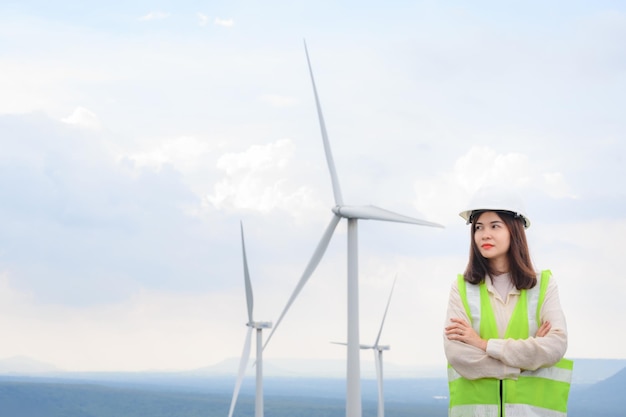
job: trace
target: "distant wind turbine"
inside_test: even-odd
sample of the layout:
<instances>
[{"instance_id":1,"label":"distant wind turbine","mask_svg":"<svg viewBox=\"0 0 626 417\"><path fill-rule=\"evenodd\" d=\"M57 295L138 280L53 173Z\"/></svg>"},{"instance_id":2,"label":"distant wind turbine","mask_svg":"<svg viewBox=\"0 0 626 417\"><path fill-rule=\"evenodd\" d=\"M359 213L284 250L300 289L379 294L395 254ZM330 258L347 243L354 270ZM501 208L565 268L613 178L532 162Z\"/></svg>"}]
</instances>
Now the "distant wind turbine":
<instances>
[{"instance_id":1,"label":"distant wind turbine","mask_svg":"<svg viewBox=\"0 0 626 417\"><path fill-rule=\"evenodd\" d=\"M235 386L228 416L232 417L233 413L246 369L250 354L252 330L256 328L256 387L255 410L255 417L263 417L263 408L264 410L263 397L262 350L262 330L273 327L271 322L255 322L253 319L253 295L247 261L244 238L243 225L241 224L241 233L245 287L247 304L248 320L246 324L248 329L240 362L238 375Z\"/></svg>"},{"instance_id":2,"label":"distant wind turbine","mask_svg":"<svg viewBox=\"0 0 626 417\"><path fill-rule=\"evenodd\" d=\"M383 351L391 348L387 345L379 345L381 335L395 285L396 281L395 278L392 287L380 327L377 337L373 345L369 346L361 346L361 348L369 349L373 349L374 353L377 379L378 393L378 417L384 417L384 401L383 378Z\"/></svg>"},{"instance_id":3,"label":"distant wind turbine","mask_svg":"<svg viewBox=\"0 0 626 417\"><path fill-rule=\"evenodd\" d=\"M378 412L377 417L384 417L384 400L383 377L383 351L391 349L389 345L380 345L379 343L388 310L395 285L396 280L395 278L392 287L383 316L378 334L373 345L360 344L360 349L372 349L374 352L375 365L377 381L378 405ZM332 342L336 344L346 345L346 343L336 342Z\"/></svg>"},{"instance_id":4,"label":"distant wind turbine","mask_svg":"<svg viewBox=\"0 0 626 417\"><path fill-rule=\"evenodd\" d=\"M348 221L348 257L347 300L348 309L347 316L347 372L346 417L362 417L361 402L360 370L359 355L359 318L358 275L358 219L365 219L415 224L424 226L437 227L444 227L438 224L405 216L374 206L356 206L344 205L323 116L307 48L305 41L304 46L313 89L322 137L334 195L335 205L332 218L315 250L313 255L289 299L274 328L265 343L266 346L286 313L320 262L328 246L335 229L340 220L345 217Z\"/></svg>"}]
</instances>

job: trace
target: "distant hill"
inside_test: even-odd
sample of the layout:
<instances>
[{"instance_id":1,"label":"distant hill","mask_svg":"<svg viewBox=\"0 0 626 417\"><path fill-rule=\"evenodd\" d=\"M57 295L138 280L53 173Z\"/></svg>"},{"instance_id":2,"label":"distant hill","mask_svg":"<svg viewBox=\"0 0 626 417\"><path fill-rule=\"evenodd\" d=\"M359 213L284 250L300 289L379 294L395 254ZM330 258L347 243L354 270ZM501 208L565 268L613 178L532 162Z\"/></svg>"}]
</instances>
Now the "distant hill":
<instances>
[{"instance_id":1,"label":"distant hill","mask_svg":"<svg viewBox=\"0 0 626 417\"><path fill-rule=\"evenodd\" d=\"M239 358L229 358L216 364L192 370L182 371L109 372L66 372L46 363L22 356L0 359L0 375L13 375L44 376L64 378L107 380L113 379L148 380L157 381L175 379L184 379L229 378L234 380L239 366ZM293 359L274 359L264 361L264 373L265 377L290 378L345 378L346 366L345 360ZM603 380L613 375L626 366L626 359L581 359L575 358L573 379L575 385L589 385ZM399 379L446 378L446 365L418 366L407 366L390 363L385 363L384 370L385 379ZM375 379L375 370L373 361L361 360L361 375L363 379ZM254 367L249 365L246 376L251 378L254 374Z\"/></svg>"},{"instance_id":2,"label":"distant hill","mask_svg":"<svg viewBox=\"0 0 626 417\"><path fill-rule=\"evenodd\" d=\"M264 375L274 377L300 377L323 378L344 378L346 371L346 360L309 359L274 358L265 360L263 365ZM384 368L385 375L391 378L421 378L446 377L447 373L445 364L429 366L408 366L400 365L385 361ZM233 356L216 364L187 372L205 376L225 376L236 375L240 359ZM361 373L364 378L375 378L375 366L373 361L361 360ZM247 375L253 376L254 368L250 365Z\"/></svg>"},{"instance_id":3,"label":"distant hill","mask_svg":"<svg viewBox=\"0 0 626 417\"><path fill-rule=\"evenodd\" d=\"M626 408L623 402L623 398L626 393L626 368L623 369L612 376L585 389L576 391L575 395L570 397L570 417L582 417L586 416L601 417L616 417L626 415Z\"/></svg>"},{"instance_id":4,"label":"distant hill","mask_svg":"<svg viewBox=\"0 0 626 417\"><path fill-rule=\"evenodd\" d=\"M62 372L50 365L22 357L0 359L0 417L52 417L61 416L104 417L110 410L103 403L114 401L118 416L131 417L135 415L118 409L125 404L127 410L139 408L157 412L135 402L142 400L167 407L175 403L177 409L191 409L185 416L193 417L195 410L205 410L212 404L228 404L235 383L238 358L215 365L195 370L175 372ZM266 372L264 380L266 403L270 408L275 400L282 405L293 402L291 411L307 404L314 408L317 403L342 409L345 396L345 361L307 361L287 359L267 361L273 365L263 367ZM607 417L626 416L620 397L626 390L626 359L574 359L574 380L570 397L570 417ZM392 365L385 367L385 402L398 409L411 410L430 408L433 416L446 409L448 392L445 376L431 377L425 370L400 367L394 373ZM362 391L364 403L376 400L376 383L369 363L363 362ZM251 403L254 393L253 367L244 380L241 392L242 404ZM84 409L76 408L81 396L87 402ZM23 412L8 414L6 410L15 410L23 406ZM434 368L433 375L439 375L439 368ZM332 377L315 377L316 373ZM227 409L216 415L227 415ZM204 401L212 397L210 405ZM94 407L108 411L95 411ZM328 413L319 415L331 416L333 412Z\"/></svg>"},{"instance_id":5,"label":"distant hill","mask_svg":"<svg viewBox=\"0 0 626 417\"><path fill-rule=\"evenodd\" d=\"M0 377L0 417L223 417L227 415L234 381L221 378L196 379L197 385L151 385L138 381L83 381L46 378L22 377L6 377ZM266 415L274 417L345 417L345 381L337 378L324 379L306 378L268 378L264 382ZM396 417L447 417L447 385L444 379L404 379L385 380L385 414ZM626 389L626 368L608 379L589 386L579 386L570 398L568 417L619 417L625 415L622 397ZM245 382L236 409L238 417L252 417L254 413L254 384L251 378ZM372 380L364 380L362 385L363 415L369 417L376 415L376 383Z\"/></svg>"},{"instance_id":6,"label":"distant hill","mask_svg":"<svg viewBox=\"0 0 626 417\"><path fill-rule=\"evenodd\" d=\"M574 360L574 365L573 380L574 384L593 384L606 379L614 375L624 368L626 367L626 359L591 359L579 358Z\"/></svg>"},{"instance_id":7,"label":"distant hill","mask_svg":"<svg viewBox=\"0 0 626 417\"><path fill-rule=\"evenodd\" d=\"M60 370L54 366L25 356L15 356L7 358L0 359L0 375L9 375L13 374L30 375L34 375L55 372L59 372Z\"/></svg>"},{"instance_id":8,"label":"distant hill","mask_svg":"<svg viewBox=\"0 0 626 417\"><path fill-rule=\"evenodd\" d=\"M626 368L623 368L621 371L607 379L591 386L586 392L593 397L603 400L607 400L608 398L623 397L626 393L624 389L626 385Z\"/></svg>"}]
</instances>

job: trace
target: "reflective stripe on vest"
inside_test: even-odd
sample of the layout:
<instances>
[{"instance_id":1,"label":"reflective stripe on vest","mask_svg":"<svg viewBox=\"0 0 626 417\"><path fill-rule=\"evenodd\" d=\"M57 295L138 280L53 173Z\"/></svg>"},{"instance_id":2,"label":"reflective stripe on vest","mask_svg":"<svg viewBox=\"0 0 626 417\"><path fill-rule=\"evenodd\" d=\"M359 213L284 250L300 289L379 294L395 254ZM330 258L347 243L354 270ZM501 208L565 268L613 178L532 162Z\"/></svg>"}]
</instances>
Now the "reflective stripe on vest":
<instances>
[{"instance_id":1,"label":"reflective stripe on vest","mask_svg":"<svg viewBox=\"0 0 626 417\"><path fill-rule=\"evenodd\" d=\"M449 417L497 417L501 416L512 417L544 416L549 417L566 417L568 395L572 376L573 362L567 359L563 359L551 367L541 368L534 371L523 371L516 381L511 379L501 381L494 378L483 378L475 380L468 380L464 378L448 365L448 377L450 393ZM540 319L540 312L546 293L551 272L547 270L542 272L540 281L533 289L521 291L505 333L505 338L524 339L536 333ZM461 274L458 278L459 293L467 314L475 331L484 339L499 338L495 316L485 283L478 285L467 285ZM503 402L500 397L502 389Z\"/></svg>"}]
</instances>

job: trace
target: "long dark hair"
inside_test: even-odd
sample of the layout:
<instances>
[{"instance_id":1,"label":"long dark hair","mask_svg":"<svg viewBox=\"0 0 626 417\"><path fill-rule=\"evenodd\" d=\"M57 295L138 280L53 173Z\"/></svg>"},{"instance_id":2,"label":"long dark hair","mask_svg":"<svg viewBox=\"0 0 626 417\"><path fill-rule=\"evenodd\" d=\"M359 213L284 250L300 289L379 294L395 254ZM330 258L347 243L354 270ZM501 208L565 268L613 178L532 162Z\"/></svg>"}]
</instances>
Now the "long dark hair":
<instances>
[{"instance_id":1,"label":"long dark hair","mask_svg":"<svg viewBox=\"0 0 626 417\"><path fill-rule=\"evenodd\" d=\"M510 234L510 246L507 254L512 282L518 290L533 288L537 282L536 272L532 263L530 255L524 227L523 220L506 211L495 211L506 225ZM471 220L471 239L469 260L464 275L466 281L473 284L478 284L482 283L487 275L492 276L506 271L495 271L491 268L488 260L481 255L474 238L477 220L483 212L491 210L485 210L476 213L472 213Z\"/></svg>"}]
</instances>

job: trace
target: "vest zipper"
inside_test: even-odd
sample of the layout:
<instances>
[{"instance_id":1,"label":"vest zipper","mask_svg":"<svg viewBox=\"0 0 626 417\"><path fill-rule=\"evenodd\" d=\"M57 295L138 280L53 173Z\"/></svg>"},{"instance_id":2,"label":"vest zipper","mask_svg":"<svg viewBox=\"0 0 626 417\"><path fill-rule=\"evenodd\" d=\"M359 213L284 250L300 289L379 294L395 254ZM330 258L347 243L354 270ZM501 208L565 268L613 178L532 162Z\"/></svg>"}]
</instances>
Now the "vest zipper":
<instances>
[{"instance_id":1,"label":"vest zipper","mask_svg":"<svg viewBox=\"0 0 626 417\"><path fill-rule=\"evenodd\" d=\"M500 401L499 408L499 415L500 417L504 417L504 387L503 380L499 380Z\"/></svg>"}]
</instances>

